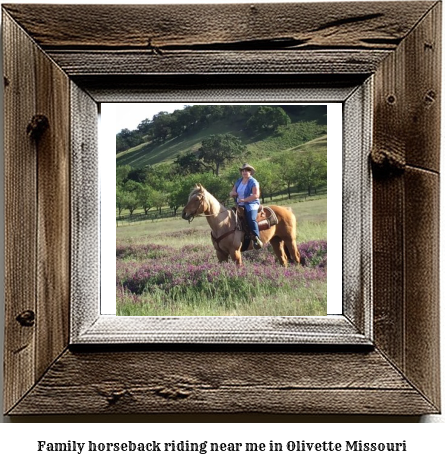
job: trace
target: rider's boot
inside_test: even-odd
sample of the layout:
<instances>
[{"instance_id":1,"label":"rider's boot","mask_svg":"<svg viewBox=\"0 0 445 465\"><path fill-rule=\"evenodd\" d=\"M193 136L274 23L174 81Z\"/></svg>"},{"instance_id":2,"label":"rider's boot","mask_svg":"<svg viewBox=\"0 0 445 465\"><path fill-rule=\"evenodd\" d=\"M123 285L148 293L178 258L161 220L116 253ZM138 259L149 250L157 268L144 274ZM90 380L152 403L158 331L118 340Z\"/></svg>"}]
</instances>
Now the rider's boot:
<instances>
[{"instance_id":1,"label":"rider's boot","mask_svg":"<svg viewBox=\"0 0 445 465\"><path fill-rule=\"evenodd\" d=\"M253 239L253 247L258 250L259 248L260 250L263 246L263 243L261 241L258 236L254 236Z\"/></svg>"}]
</instances>

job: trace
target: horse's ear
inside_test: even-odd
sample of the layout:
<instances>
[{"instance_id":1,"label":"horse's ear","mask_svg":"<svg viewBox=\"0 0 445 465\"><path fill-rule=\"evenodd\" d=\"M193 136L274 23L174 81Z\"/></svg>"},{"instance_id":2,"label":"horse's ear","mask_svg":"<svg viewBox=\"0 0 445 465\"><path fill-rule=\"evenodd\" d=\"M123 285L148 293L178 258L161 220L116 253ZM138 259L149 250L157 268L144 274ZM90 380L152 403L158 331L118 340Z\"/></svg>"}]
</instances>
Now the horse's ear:
<instances>
[{"instance_id":1,"label":"horse's ear","mask_svg":"<svg viewBox=\"0 0 445 465\"><path fill-rule=\"evenodd\" d=\"M198 182L197 186L202 192L204 190L203 186L199 183Z\"/></svg>"}]
</instances>

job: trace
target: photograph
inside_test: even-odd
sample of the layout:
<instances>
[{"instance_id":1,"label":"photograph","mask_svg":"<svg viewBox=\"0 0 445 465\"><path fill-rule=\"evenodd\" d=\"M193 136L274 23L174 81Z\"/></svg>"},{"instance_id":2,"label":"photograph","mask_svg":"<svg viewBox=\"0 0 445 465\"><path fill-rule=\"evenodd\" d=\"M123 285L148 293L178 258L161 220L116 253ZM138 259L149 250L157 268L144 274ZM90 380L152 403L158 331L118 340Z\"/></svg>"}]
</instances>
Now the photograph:
<instances>
[{"instance_id":1,"label":"photograph","mask_svg":"<svg viewBox=\"0 0 445 465\"><path fill-rule=\"evenodd\" d=\"M133 128L122 127L116 135L116 315L121 316L324 316L327 310L327 105L301 104L141 104L132 105L137 115L147 115ZM127 112L117 107L116 112L120 125L128 121Z\"/></svg>"}]
</instances>

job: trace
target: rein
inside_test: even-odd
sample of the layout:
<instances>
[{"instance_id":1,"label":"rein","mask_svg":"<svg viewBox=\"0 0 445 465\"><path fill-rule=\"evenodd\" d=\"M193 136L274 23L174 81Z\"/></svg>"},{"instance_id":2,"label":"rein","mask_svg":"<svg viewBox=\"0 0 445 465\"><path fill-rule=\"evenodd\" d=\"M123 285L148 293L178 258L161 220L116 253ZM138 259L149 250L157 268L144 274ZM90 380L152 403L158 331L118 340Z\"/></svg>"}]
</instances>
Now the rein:
<instances>
[{"instance_id":1,"label":"rein","mask_svg":"<svg viewBox=\"0 0 445 465\"><path fill-rule=\"evenodd\" d=\"M215 217L219 216L222 212L221 212L217 214L205 214L203 213L196 215L196 211L195 214L190 216L190 217L188 220L189 223L191 223L195 217ZM205 198L203 198L202 201L203 204L205 200L206 201L210 210L210 205L209 201Z\"/></svg>"},{"instance_id":2,"label":"rein","mask_svg":"<svg viewBox=\"0 0 445 465\"><path fill-rule=\"evenodd\" d=\"M234 233L238 228L238 216L235 211L235 229L230 230L218 237L214 237L213 231L211 231L211 238L215 243L216 247L220 252L224 252L219 245L220 241ZM225 211L221 211L217 214L207 214L203 213L196 215L191 215L188 220L190 224L196 216L198 217L202 216L207 217L217 217ZM205 202L207 202L208 210L211 210L209 201L207 198L203 197L201 205ZM198 207L197 211L200 208Z\"/></svg>"},{"instance_id":3,"label":"rein","mask_svg":"<svg viewBox=\"0 0 445 465\"><path fill-rule=\"evenodd\" d=\"M220 247L219 244L220 241L226 237L227 237L232 234L236 231L236 228L225 233L219 237L218 238L213 235L213 231L211 231L211 238L215 241L216 245L219 250L219 251L223 252Z\"/></svg>"}]
</instances>

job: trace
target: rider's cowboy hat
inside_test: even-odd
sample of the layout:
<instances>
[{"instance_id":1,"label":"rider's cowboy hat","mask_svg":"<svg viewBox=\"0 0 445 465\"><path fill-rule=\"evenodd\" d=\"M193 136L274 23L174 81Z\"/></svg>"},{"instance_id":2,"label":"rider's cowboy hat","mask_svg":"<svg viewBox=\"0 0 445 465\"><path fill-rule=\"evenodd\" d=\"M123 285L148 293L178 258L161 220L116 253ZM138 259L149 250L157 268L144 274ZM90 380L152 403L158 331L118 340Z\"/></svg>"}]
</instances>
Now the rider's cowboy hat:
<instances>
[{"instance_id":1,"label":"rider's cowboy hat","mask_svg":"<svg viewBox=\"0 0 445 465\"><path fill-rule=\"evenodd\" d=\"M250 165L246 163L244 163L242 167L239 168L240 172L241 171L245 169L251 171L252 175L255 173L255 169Z\"/></svg>"}]
</instances>

